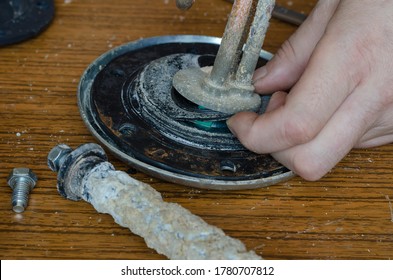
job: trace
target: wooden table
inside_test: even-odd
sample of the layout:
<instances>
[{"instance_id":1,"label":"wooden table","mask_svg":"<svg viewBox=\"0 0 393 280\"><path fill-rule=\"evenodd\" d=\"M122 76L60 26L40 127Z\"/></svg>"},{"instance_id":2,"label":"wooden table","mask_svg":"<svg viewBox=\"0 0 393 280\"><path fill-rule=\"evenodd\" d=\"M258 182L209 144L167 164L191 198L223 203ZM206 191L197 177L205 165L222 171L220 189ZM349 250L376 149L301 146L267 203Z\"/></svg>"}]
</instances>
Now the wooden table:
<instances>
[{"instance_id":1,"label":"wooden table","mask_svg":"<svg viewBox=\"0 0 393 280\"><path fill-rule=\"evenodd\" d=\"M56 190L56 174L50 171L45 161L51 148L60 143L65 143L73 147L95 140L84 125L78 111L76 95L79 80L86 67L101 54L119 45L142 38L171 34L222 35L231 4L221 0L197 0L193 9L184 13L176 9L174 0L91 0L87 1L77 0L68 1L58 0L56 4L56 15L50 27L37 38L0 49L0 259L160 259L165 258L147 247L142 239L116 224L110 216L97 213L88 203L68 201L62 198ZM393 144L374 149L353 151L325 177L317 182L307 182L298 177L286 182L262 189L230 192L201 190L164 182L140 173L130 175L150 184L160 192L166 201L179 203L208 222L223 229L227 234L244 242L248 248L268 259L389 259L393 257ZM31 194L28 207L24 213L16 214L10 209L11 190L7 185L7 176L13 167L31 167L39 177L38 184ZM273 53L297 28L273 19L264 48ZM276 1L281 5L309 14L316 0ZM130 169L111 155L109 160L120 170Z\"/></svg>"}]
</instances>

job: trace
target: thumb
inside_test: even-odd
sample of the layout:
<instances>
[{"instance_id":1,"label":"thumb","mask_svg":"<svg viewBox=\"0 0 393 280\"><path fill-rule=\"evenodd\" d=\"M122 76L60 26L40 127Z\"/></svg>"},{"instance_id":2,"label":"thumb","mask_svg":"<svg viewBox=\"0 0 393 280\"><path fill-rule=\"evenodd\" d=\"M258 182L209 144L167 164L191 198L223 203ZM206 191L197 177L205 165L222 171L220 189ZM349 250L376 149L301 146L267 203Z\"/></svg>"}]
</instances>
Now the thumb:
<instances>
[{"instance_id":1,"label":"thumb","mask_svg":"<svg viewBox=\"0 0 393 280\"><path fill-rule=\"evenodd\" d=\"M257 121L258 117L263 117L257 115L259 114L252 112L241 112L236 114L227 120L227 125L230 130L239 140L246 148L256 153L261 152L255 147L258 147L258 143L252 143L257 138L253 137L250 137L253 124Z\"/></svg>"},{"instance_id":2,"label":"thumb","mask_svg":"<svg viewBox=\"0 0 393 280\"><path fill-rule=\"evenodd\" d=\"M281 90L286 90L293 86L300 77L306 67L309 60L316 46L325 32L326 28L340 1L335 0L333 1L319 1L312 12L298 29L281 47L272 59L264 66L256 70L254 76L254 85L257 92L262 93L269 93Z\"/></svg>"},{"instance_id":3,"label":"thumb","mask_svg":"<svg viewBox=\"0 0 393 280\"><path fill-rule=\"evenodd\" d=\"M230 130L246 148L254 152L259 153L263 153L260 149L261 145L257 136L255 135L259 135L258 126L257 122L264 118L268 113L277 109L285 104L287 93L280 91L273 94L267 107L264 115L259 115L253 112L241 112L236 114L227 120L227 125Z\"/></svg>"}]
</instances>

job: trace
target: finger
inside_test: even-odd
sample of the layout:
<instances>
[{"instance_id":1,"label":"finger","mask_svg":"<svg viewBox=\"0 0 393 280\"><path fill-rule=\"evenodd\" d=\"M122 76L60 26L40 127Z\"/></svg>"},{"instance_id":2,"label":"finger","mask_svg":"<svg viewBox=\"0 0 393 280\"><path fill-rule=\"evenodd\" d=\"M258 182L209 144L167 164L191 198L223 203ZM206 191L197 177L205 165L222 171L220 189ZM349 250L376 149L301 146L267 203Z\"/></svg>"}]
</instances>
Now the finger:
<instances>
[{"instance_id":1,"label":"finger","mask_svg":"<svg viewBox=\"0 0 393 280\"><path fill-rule=\"evenodd\" d=\"M271 111L273 111L282 106L285 104L286 96L287 98L287 93L282 91L278 91L272 95L270 99L267 107L265 111L265 113L267 113Z\"/></svg>"},{"instance_id":2,"label":"finger","mask_svg":"<svg viewBox=\"0 0 393 280\"><path fill-rule=\"evenodd\" d=\"M279 90L285 90L291 87L297 81L304 70L315 47L323 35L326 27L339 2L339 0L333 1L319 1L315 8L305 21L293 35L285 42L270 62L265 66L256 70L254 76L254 84L256 91L262 93L271 92Z\"/></svg>"},{"instance_id":3,"label":"finger","mask_svg":"<svg viewBox=\"0 0 393 280\"><path fill-rule=\"evenodd\" d=\"M391 132L391 134L381 136L373 138L369 140L356 145L355 144L355 148L371 148L380 146L393 143L393 132Z\"/></svg>"},{"instance_id":4,"label":"finger","mask_svg":"<svg viewBox=\"0 0 393 280\"><path fill-rule=\"evenodd\" d=\"M373 125L371 129L366 132L355 146L357 148L368 148L375 147L391 143L393 143L393 126L392 122L393 116L393 105L389 105L391 106L382 111L377 121Z\"/></svg>"},{"instance_id":5,"label":"finger","mask_svg":"<svg viewBox=\"0 0 393 280\"><path fill-rule=\"evenodd\" d=\"M340 25L335 23L334 28L330 28L328 33L321 39L311 57L306 70L296 85L289 94L284 105L257 118L243 115L236 116L229 120L228 124L230 128L244 145L251 150L261 153L268 153L278 151L307 142L315 137L344 100L360 81L362 74L359 69L368 68L361 65L357 68L350 67L356 62L361 64L361 58L343 51L343 46L338 43L340 38L337 38L337 34L342 36L343 32L334 33L340 30ZM342 40L346 45L344 49L350 50L354 42L346 37ZM241 123L242 118L246 118L247 122Z\"/></svg>"},{"instance_id":6,"label":"finger","mask_svg":"<svg viewBox=\"0 0 393 280\"><path fill-rule=\"evenodd\" d=\"M317 46L302 76L287 96L285 102L281 107L255 118L253 122L248 121L243 123L245 115L236 115L229 120L228 124L230 128L247 148L258 153L268 153L280 151L312 140L320 131L339 107L360 82L365 74L362 69L368 69L356 54L350 54L342 50L342 45L336 37L336 33L332 32L325 35ZM350 67L356 63L359 67Z\"/></svg>"},{"instance_id":7,"label":"finger","mask_svg":"<svg viewBox=\"0 0 393 280\"><path fill-rule=\"evenodd\" d=\"M253 147L257 145L248 143L247 137L248 139L251 138L246 136L249 134L250 129L261 116L254 112L246 111L244 112L240 112L236 114L230 118L226 121L227 126L232 133L234 135L241 141L244 146L250 150L255 152L258 153L258 151L253 149Z\"/></svg>"},{"instance_id":8,"label":"finger","mask_svg":"<svg viewBox=\"0 0 393 280\"><path fill-rule=\"evenodd\" d=\"M375 101L371 100L373 96L373 92L367 86L357 88L346 100L320 133L314 139L308 143L293 147L287 150L278 152L272 154L277 160L299 175L307 180L318 180L333 168L354 147L361 137L375 121L379 106Z\"/></svg>"},{"instance_id":9,"label":"finger","mask_svg":"<svg viewBox=\"0 0 393 280\"><path fill-rule=\"evenodd\" d=\"M235 134L235 130L231 130L232 125L230 125L231 120L228 120L227 123L229 128L236 137L236 132L242 135L246 133L247 133L247 128L252 125L259 116L259 115L253 112L241 112L236 115L236 119L239 119L235 123L240 123L243 125L239 125ZM276 110L276 109L284 104L286 99L287 93L280 91L275 93L271 96L271 97L268 105L265 112L266 113L270 111ZM241 129L245 129L244 131Z\"/></svg>"}]
</instances>

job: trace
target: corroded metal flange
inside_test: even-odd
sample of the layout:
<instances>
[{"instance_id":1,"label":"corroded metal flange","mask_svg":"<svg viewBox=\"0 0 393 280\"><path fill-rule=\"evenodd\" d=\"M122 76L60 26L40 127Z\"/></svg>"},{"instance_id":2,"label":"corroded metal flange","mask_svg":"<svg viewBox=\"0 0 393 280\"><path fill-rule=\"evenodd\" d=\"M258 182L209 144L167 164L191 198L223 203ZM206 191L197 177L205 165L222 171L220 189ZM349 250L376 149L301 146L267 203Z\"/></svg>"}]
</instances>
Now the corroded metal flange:
<instances>
[{"instance_id":1,"label":"corroded metal flange","mask_svg":"<svg viewBox=\"0 0 393 280\"><path fill-rule=\"evenodd\" d=\"M191 67L203 67L212 65L220 44L220 39L211 37L197 36L167 36L146 39L123 45L104 54L91 64L83 75L79 86L78 101L82 118L93 135L115 155L136 169L156 177L172 182L194 187L226 190L256 188L273 184L291 178L294 174L268 155L259 155L246 150L230 132L224 124L228 114L207 110L183 98L172 86L172 78L179 70ZM258 66L263 65L272 56L268 53L262 51ZM268 101L266 97L261 99L262 107L258 110L262 113Z\"/></svg>"}]
</instances>

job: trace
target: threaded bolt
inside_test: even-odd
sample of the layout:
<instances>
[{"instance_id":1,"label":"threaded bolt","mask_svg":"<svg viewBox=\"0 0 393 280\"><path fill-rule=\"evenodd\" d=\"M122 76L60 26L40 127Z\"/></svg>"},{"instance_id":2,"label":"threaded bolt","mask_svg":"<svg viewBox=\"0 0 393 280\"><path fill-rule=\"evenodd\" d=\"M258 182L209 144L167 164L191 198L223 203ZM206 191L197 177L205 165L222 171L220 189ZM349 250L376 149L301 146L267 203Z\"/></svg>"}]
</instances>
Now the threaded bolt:
<instances>
[{"instance_id":1,"label":"threaded bolt","mask_svg":"<svg viewBox=\"0 0 393 280\"><path fill-rule=\"evenodd\" d=\"M13 192L12 197L12 203L13 211L17 213L22 213L25 209L27 207L29 194L35 186L37 181L37 177L31 169L27 168L14 168L11 172L8 177L8 185L12 188Z\"/></svg>"}]
</instances>

